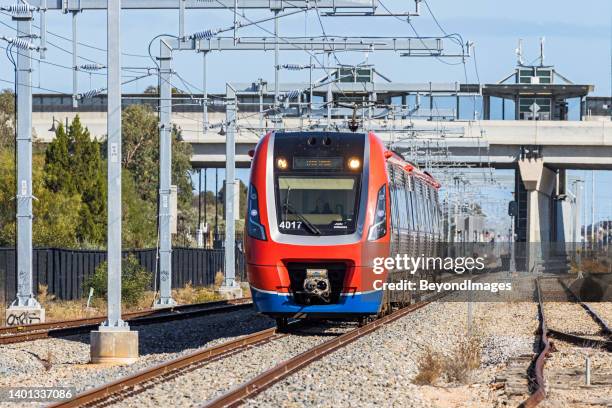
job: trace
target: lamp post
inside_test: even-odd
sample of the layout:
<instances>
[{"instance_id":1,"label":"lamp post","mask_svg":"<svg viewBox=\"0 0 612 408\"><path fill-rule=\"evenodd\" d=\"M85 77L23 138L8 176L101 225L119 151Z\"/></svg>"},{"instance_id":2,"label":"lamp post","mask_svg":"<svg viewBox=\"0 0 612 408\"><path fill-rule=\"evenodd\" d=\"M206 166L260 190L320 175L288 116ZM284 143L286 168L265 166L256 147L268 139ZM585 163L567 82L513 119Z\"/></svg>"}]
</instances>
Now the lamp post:
<instances>
[{"instance_id":1,"label":"lamp post","mask_svg":"<svg viewBox=\"0 0 612 408\"><path fill-rule=\"evenodd\" d=\"M61 121L58 120L53 116L51 128L49 130L50 132L54 132L54 134L57 130L55 123L58 123L58 125L61 125ZM67 131L69 124L68 117L66 117L65 120L65 128Z\"/></svg>"}]
</instances>

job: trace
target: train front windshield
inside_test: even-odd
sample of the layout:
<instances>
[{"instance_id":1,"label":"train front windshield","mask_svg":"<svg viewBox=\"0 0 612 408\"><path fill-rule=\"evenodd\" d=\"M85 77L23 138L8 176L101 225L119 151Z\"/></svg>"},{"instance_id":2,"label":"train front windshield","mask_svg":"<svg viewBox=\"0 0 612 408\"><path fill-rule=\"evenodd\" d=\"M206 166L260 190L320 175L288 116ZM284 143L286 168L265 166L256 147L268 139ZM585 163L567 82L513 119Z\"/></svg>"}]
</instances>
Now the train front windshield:
<instances>
[{"instance_id":1,"label":"train front windshield","mask_svg":"<svg viewBox=\"0 0 612 408\"><path fill-rule=\"evenodd\" d=\"M306 176L282 175L277 178L277 218L280 232L288 234L303 235L340 235L354 233L356 224L359 180L359 176L328 176L320 175Z\"/></svg>"},{"instance_id":2,"label":"train front windshield","mask_svg":"<svg viewBox=\"0 0 612 408\"><path fill-rule=\"evenodd\" d=\"M274 141L273 170L277 226L280 233L285 234L309 236L348 235L355 233L359 212L359 198L363 180L365 134L330 132L276 132Z\"/></svg>"}]
</instances>

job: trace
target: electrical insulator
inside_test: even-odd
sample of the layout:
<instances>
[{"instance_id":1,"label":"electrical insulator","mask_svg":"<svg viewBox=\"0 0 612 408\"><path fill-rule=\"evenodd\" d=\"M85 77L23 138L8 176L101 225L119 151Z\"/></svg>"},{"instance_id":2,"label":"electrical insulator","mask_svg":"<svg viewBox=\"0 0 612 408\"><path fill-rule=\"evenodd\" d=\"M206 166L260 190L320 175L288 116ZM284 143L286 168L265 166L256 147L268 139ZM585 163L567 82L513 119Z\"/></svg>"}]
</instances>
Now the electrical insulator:
<instances>
[{"instance_id":1,"label":"electrical insulator","mask_svg":"<svg viewBox=\"0 0 612 408\"><path fill-rule=\"evenodd\" d=\"M292 90L290 91L285 93L284 95L284 99L287 100L293 99L298 97L302 94L302 90Z\"/></svg>"},{"instance_id":2,"label":"electrical insulator","mask_svg":"<svg viewBox=\"0 0 612 408\"><path fill-rule=\"evenodd\" d=\"M21 38L3 37L1 38L3 39L14 46L18 48L23 49L37 50L39 48L35 46L30 42L26 40Z\"/></svg>"},{"instance_id":3,"label":"electrical insulator","mask_svg":"<svg viewBox=\"0 0 612 408\"><path fill-rule=\"evenodd\" d=\"M1 9L9 12L16 16L27 14L33 11L36 11L40 9L32 6L28 4L12 4L14 5L5 6L1 7Z\"/></svg>"},{"instance_id":4,"label":"electrical insulator","mask_svg":"<svg viewBox=\"0 0 612 408\"><path fill-rule=\"evenodd\" d=\"M106 66L101 64L93 63L89 63L91 64L84 64L80 66L81 71L82 70L89 71L95 71L100 70L106 68Z\"/></svg>"},{"instance_id":5,"label":"electrical insulator","mask_svg":"<svg viewBox=\"0 0 612 408\"><path fill-rule=\"evenodd\" d=\"M213 37L217 34L219 30L213 30L207 29L209 30L206 30L194 33L189 36L190 39L200 40L203 39L209 39Z\"/></svg>"},{"instance_id":6,"label":"electrical insulator","mask_svg":"<svg viewBox=\"0 0 612 408\"><path fill-rule=\"evenodd\" d=\"M311 67L309 66L307 66L295 64L286 64L282 65L282 68L289 70L295 70L295 71L304 69L309 68Z\"/></svg>"},{"instance_id":7,"label":"electrical insulator","mask_svg":"<svg viewBox=\"0 0 612 408\"><path fill-rule=\"evenodd\" d=\"M86 92L78 95L78 99L86 99L91 98L97 95L102 93L105 90L102 88L96 88L98 89L93 89Z\"/></svg>"}]
</instances>

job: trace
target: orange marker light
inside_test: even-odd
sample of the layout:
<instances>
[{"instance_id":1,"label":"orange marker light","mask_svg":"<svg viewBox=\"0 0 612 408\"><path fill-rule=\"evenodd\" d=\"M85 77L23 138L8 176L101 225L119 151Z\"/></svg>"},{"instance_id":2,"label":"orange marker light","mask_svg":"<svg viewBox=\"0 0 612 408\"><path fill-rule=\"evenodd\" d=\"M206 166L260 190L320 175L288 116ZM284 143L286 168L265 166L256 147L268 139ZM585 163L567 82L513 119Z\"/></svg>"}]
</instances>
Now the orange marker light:
<instances>
[{"instance_id":1,"label":"orange marker light","mask_svg":"<svg viewBox=\"0 0 612 408\"><path fill-rule=\"evenodd\" d=\"M360 165L361 164L359 159L355 158L351 158L350 160L349 158L348 164L349 168L353 170L359 169Z\"/></svg>"}]
</instances>

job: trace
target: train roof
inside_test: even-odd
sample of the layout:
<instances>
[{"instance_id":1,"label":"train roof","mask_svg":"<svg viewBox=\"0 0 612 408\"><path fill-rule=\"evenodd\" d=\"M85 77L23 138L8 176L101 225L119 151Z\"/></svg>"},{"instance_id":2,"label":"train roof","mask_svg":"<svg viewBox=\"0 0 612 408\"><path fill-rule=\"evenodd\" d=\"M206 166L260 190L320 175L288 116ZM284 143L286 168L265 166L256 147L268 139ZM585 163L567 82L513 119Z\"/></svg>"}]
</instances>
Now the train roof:
<instances>
[{"instance_id":1,"label":"train roof","mask_svg":"<svg viewBox=\"0 0 612 408\"><path fill-rule=\"evenodd\" d=\"M385 151L385 157L388 161L398 165L401 168L408 173L412 174L412 175L421 179L434 187L434 188L439 189L441 185L430 173L419 168L417 164L407 161L400 154L395 151L389 149Z\"/></svg>"}]
</instances>

